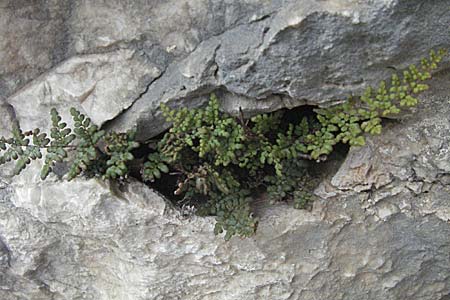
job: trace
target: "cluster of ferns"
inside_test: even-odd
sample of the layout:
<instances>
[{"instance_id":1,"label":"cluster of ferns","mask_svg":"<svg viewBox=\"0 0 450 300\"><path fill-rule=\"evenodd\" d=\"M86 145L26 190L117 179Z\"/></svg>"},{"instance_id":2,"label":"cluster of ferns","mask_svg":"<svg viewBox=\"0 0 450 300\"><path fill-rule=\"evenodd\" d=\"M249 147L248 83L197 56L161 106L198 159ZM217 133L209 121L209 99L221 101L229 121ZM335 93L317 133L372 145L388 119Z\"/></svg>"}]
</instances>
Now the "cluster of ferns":
<instances>
[{"instance_id":1,"label":"cluster of ferns","mask_svg":"<svg viewBox=\"0 0 450 300\"><path fill-rule=\"evenodd\" d=\"M162 114L172 126L140 166L140 177L145 181L156 182L165 176L176 176L176 182L172 190L180 203L188 203L196 208L196 212L201 215L211 215L216 217L215 234L225 232L225 240L235 235L247 237L255 233L258 222L252 211L253 196L262 192L270 202L285 201L293 203L295 208L305 208L311 205L312 197L304 160L319 161L326 159L338 143L347 143L352 146L363 146L367 134L380 134L382 130L382 118L400 113L403 108L416 106L418 102L417 95L429 88L424 82L431 78L431 73L442 59L446 51L431 52L429 58L424 58L419 66L412 65L400 75L394 74L388 82L382 81L377 88L368 87L361 97L351 97L341 104L326 108L317 108L314 115L306 116L294 123L285 122L282 111L258 115L246 120L220 111L219 100L212 94L208 105L202 108L173 110L161 104ZM135 160L134 152L141 144L135 140L135 131L131 130L125 133L106 132L91 122L89 117L72 108L73 128L69 128L54 108L50 111L52 127L49 134L37 129L25 132L15 123L11 138L0 137L0 165L15 160L15 174L19 174L32 160L43 159L41 174L43 181L52 172L57 164L66 164L68 168L65 177L69 180L81 176L123 181L128 177L130 164Z\"/></svg>"}]
</instances>

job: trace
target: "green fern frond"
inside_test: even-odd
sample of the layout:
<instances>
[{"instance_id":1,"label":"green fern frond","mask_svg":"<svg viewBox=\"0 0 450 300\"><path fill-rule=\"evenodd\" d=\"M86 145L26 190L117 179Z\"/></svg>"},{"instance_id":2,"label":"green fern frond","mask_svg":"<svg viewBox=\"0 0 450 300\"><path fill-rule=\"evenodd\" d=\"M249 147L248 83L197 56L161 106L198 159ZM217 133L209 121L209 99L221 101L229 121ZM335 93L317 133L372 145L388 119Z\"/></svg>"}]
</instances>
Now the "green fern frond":
<instances>
[{"instance_id":1,"label":"green fern frond","mask_svg":"<svg viewBox=\"0 0 450 300\"><path fill-rule=\"evenodd\" d=\"M51 140L50 145L47 149L47 154L45 158L44 164L41 171L41 179L45 179L52 170L52 169L57 162L62 162L68 155L66 149L76 138L75 134L73 134L71 129L67 127L66 123L62 122L58 112L53 108L51 111L51 115L52 127L50 131L52 133L50 134ZM34 144L37 145L43 146L39 141L46 137L45 133L36 132L34 135ZM44 145L48 145L48 141L47 143ZM50 141L49 139L46 140Z\"/></svg>"},{"instance_id":2,"label":"green fern frond","mask_svg":"<svg viewBox=\"0 0 450 300\"><path fill-rule=\"evenodd\" d=\"M67 176L69 181L80 175L82 171L87 169L94 164L99 159L101 154L98 148L97 144L105 134L104 131L99 129L97 125L93 124L90 119L74 108L69 109L74 122L74 133L78 141L76 155L69 169Z\"/></svg>"},{"instance_id":3,"label":"green fern frond","mask_svg":"<svg viewBox=\"0 0 450 300\"><path fill-rule=\"evenodd\" d=\"M214 215L216 219L215 234L225 232L226 241L236 234L247 238L255 232L259 220L253 216L250 195L264 191L270 202L291 201L295 208L310 208L313 197L311 191L316 183L307 172L305 160L320 160L330 154L337 143L347 143L352 146L361 146L365 144L365 134L381 134L383 117L399 114L401 110L418 104L417 95L429 88L425 81L431 78L431 71L436 69L446 51L431 52L429 58L423 59L419 66L411 66L400 74L393 74L389 81L383 81L376 87L368 87L360 97L351 97L344 103L328 108L315 109L316 115L302 118L298 123L284 124L283 111L259 115L247 120L236 118L221 111L217 97L213 93L206 107L194 109L173 109L161 104L162 115L173 125L157 145L157 149L149 155L140 168L143 181L153 182L173 170L168 176L176 174L177 184L173 193L183 197L182 202L194 204L201 215ZM57 163L70 162L67 179L71 180L80 175L105 179L121 180L127 178L129 171L128 164L135 159L133 153L140 145L135 140L135 130L124 133L111 132L107 133L74 108L70 108L75 128L69 128L54 108L50 111L52 125L49 136L38 129L25 132L15 123L10 138L0 137L0 165L15 160L15 174L19 174L31 161L45 157L40 177L45 180ZM69 155L69 150L74 151L73 155Z\"/></svg>"},{"instance_id":4,"label":"green fern frond","mask_svg":"<svg viewBox=\"0 0 450 300\"><path fill-rule=\"evenodd\" d=\"M416 95L428 89L428 85L423 83L423 81L430 79L432 70L436 69L438 64L448 52L440 49L437 53L433 51L430 52L430 57L422 60L420 66L411 65L408 69L403 72L401 78L396 74L392 75L390 83L382 81L377 88L368 87L358 101L351 99L344 103L330 108L316 110L318 119L322 126L320 130L308 136L308 149L313 159L317 159L321 156L330 154L332 152L334 145L340 142L344 143L348 143L352 146L361 146L365 144L364 133L368 133L373 135L380 134L382 129L380 118L400 113L400 108L416 106L418 102Z\"/></svg>"},{"instance_id":5,"label":"green fern frond","mask_svg":"<svg viewBox=\"0 0 450 300\"><path fill-rule=\"evenodd\" d=\"M164 157L158 153L152 153L148 155L147 160L144 164L141 173L144 181L148 181L152 182L156 180L156 179L160 179L162 175L162 173L167 173L169 172L169 168Z\"/></svg>"},{"instance_id":6,"label":"green fern frond","mask_svg":"<svg viewBox=\"0 0 450 300\"><path fill-rule=\"evenodd\" d=\"M128 175L128 171L127 162L131 161L135 158L131 152L135 149L138 148L140 144L135 141L136 130L131 130L126 133L121 133L111 132L107 134L104 138L105 147L105 151L109 158L106 162L107 167L104 176L105 179L109 179L124 178Z\"/></svg>"}]
</instances>

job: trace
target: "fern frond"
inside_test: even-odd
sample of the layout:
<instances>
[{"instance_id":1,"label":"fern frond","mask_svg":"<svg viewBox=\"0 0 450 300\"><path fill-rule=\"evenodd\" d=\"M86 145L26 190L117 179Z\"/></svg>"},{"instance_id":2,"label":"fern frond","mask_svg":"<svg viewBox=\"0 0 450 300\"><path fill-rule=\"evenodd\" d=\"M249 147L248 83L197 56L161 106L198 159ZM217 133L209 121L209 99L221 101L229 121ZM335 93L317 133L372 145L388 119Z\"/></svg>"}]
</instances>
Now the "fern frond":
<instances>
[{"instance_id":1,"label":"fern frond","mask_svg":"<svg viewBox=\"0 0 450 300\"><path fill-rule=\"evenodd\" d=\"M121 133L111 132L105 135L104 139L105 145L105 151L109 158L106 162L107 167L104 176L105 179L110 179L123 178L127 176L128 172L127 162L132 161L134 157L131 151L139 147L139 143L135 141L136 130L131 130L126 133Z\"/></svg>"},{"instance_id":2,"label":"fern frond","mask_svg":"<svg viewBox=\"0 0 450 300\"><path fill-rule=\"evenodd\" d=\"M78 141L76 156L69 169L67 177L69 181L80 175L82 171L87 169L94 164L99 159L101 154L97 144L105 134L104 130L100 130L97 125L93 124L90 119L74 108L69 109L74 122L74 133Z\"/></svg>"},{"instance_id":3,"label":"fern frond","mask_svg":"<svg viewBox=\"0 0 450 300\"><path fill-rule=\"evenodd\" d=\"M309 150L313 159L317 159L321 156L330 154L332 152L334 145L340 142L344 143L348 143L353 146L361 146L365 144L364 132L374 135L381 133L381 117L384 117L400 113L400 108L416 106L418 102L416 95L428 89L428 85L423 82L431 78L431 71L437 68L438 64L448 52L440 49L438 52L431 51L429 58L422 59L420 66L412 65L399 76L396 74L392 75L390 83L382 81L377 88L368 87L358 101L351 99L344 103L330 108L319 109L315 110L318 115L317 117L323 128L308 136Z\"/></svg>"},{"instance_id":4,"label":"fern frond","mask_svg":"<svg viewBox=\"0 0 450 300\"><path fill-rule=\"evenodd\" d=\"M76 138L75 134L73 134L71 129L67 127L67 124L61 121L61 118L58 112L53 108L50 113L51 115L52 128L50 130L50 134L51 140L50 145L47 149L47 154L45 158L44 164L41 171L41 179L45 179L52 170L52 169L57 162L62 162L68 155L66 149ZM34 137L34 144L40 144L39 142L42 138L46 138L46 133L39 134L39 132L36 132L33 137Z\"/></svg>"}]
</instances>

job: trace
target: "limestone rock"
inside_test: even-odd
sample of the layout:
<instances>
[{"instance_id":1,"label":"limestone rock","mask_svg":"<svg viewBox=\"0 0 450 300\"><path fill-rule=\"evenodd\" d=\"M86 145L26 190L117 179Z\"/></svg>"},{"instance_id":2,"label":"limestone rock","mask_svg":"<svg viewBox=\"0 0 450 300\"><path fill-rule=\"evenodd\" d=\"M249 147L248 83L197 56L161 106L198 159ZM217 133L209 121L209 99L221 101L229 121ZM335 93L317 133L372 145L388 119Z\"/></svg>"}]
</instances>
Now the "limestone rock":
<instances>
[{"instance_id":1,"label":"limestone rock","mask_svg":"<svg viewBox=\"0 0 450 300\"><path fill-rule=\"evenodd\" d=\"M16 119L15 116L14 112L14 108L10 105L6 103L0 103L0 117L1 115L0 122L0 136L9 137L11 136L12 124Z\"/></svg>"},{"instance_id":2,"label":"limestone rock","mask_svg":"<svg viewBox=\"0 0 450 300\"><path fill-rule=\"evenodd\" d=\"M163 101L173 106L194 106L198 102L189 100L205 93L204 102L208 94L219 87L229 93L249 98L271 101L274 95L281 95L298 103L300 99L312 105L324 105L341 100L351 93L360 93L366 86L375 84L392 74L391 65L400 68L417 61L417 57L424 56L431 47L450 45L449 35L439 33L446 20L450 21L450 14L440 9L440 5L447 6L446 1L439 1L427 4L422 1L375 1L368 3L349 1L288 1L278 8L261 6L260 11L245 22L234 26L208 39L203 40L179 62L172 62L165 72L130 109L110 124L110 128L123 130L137 123L141 139L155 135L164 124L158 112L158 104ZM408 49L414 49L414 53L407 53L403 43L409 44ZM247 106L240 103L236 106ZM271 106L277 106L275 101Z\"/></svg>"},{"instance_id":3,"label":"limestone rock","mask_svg":"<svg viewBox=\"0 0 450 300\"><path fill-rule=\"evenodd\" d=\"M0 9L0 19L7 25L0 27L9 38L0 42L0 53L4 53L0 65L9 65L0 75L0 94L6 97L14 92L29 95L27 91L18 92L26 82L34 78L40 85L44 80L35 76L55 66L63 59L88 53L96 54L126 49L143 54L151 70L155 65L159 72L149 71L152 77L158 72L158 80L144 79L147 89L139 89L138 95L128 95L121 107L131 106L125 113L109 123L108 128L124 130L138 126L140 139L146 139L159 133L167 127L159 113L159 103L164 102L174 106L196 106L205 102L209 93L218 90L240 99L236 106L249 107L247 99L265 100L265 107L279 107L278 97L286 99L282 105L289 107L301 104L324 105L341 100L351 93L359 93L368 85L373 85L386 78L393 72L391 66L400 69L426 55L431 48L448 47L450 42L446 24L450 23L450 15L447 0L425 1L420 0L332 1L293 0L283 1L212 1L200 0L178 1L132 1L115 0L109 1L89 0L77 1L55 0L41 0L27 6L9 0ZM134 74L125 72L122 76L131 82L135 82ZM108 120L118 115L121 110L117 109L106 115ZM12 35L17 24L21 24L21 35ZM101 108L108 107L110 97L105 97L104 102ZM107 87L116 92L113 80ZM263 111L256 107L250 114ZM98 111L86 111L96 117ZM118 69L122 68L122 61L117 61ZM22 102L16 101L14 106L22 106ZM35 26L43 29L36 33Z\"/></svg>"},{"instance_id":4,"label":"limestone rock","mask_svg":"<svg viewBox=\"0 0 450 300\"><path fill-rule=\"evenodd\" d=\"M352 149L339 171L323 181L315 193L320 196L311 212L296 210L281 204L259 208L260 225L254 237L242 240L236 237L228 242L213 234L214 219L196 217L175 209L158 194L139 182L119 186L95 180L78 179L68 183L53 177L42 183L36 163L18 177L8 178L5 166L0 169L0 300L128 299L193 300L321 299L396 300L401 299L450 300L450 166L449 75L448 70L437 75L417 110L399 120L386 120L382 136L369 138L365 147ZM7 0L0 3L0 96L8 100L0 105L0 134L9 135L9 124L17 118L24 127L48 127L48 111L54 106L64 114L69 106L75 106L109 129L125 129L138 126L142 140L166 129L158 109L160 101L176 107L202 105L211 91L219 94L224 109L237 115L240 106L246 115L305 104L326 105L387 77L393 71L389 66L401 68L427 54L430 48L450 46L448 27L450 19L447 0L301 1L220 0L152 1L51 0L25 1Z\"/></svg>"},{"instance_id":5,"label":"limestone rock","mask_svg":"<svg viewBox=\"0 0 450 300\"><path fill-rule=\"evenodd\" d=\"M450 219L450 208L445 196L448 191L450 165L450 120L448 116L450 112L450 88L448 84L450 74L448 70L438 75L431 83L430 90L422 96L422 101L414 116L403 120L389 123L380 136L369 139L367 146L352 149L337 174L332 178L331 183L335 188L334 195L342 191L369 191L370 197L366 208L375 212L382 218L394 213L417 214L423 216L431 214L447 223Z\"/></svg>"},{"instance_id":6,"label":"limestone rock","mask_svg":"<svg viewBox=\"0 0 450 300\"><path fill-rule=\"evenodd\" d=\"M327 198L317 200L311 212L299 210L280 204L259 210L260 224L255 236L243 240L236 237L226 243L221 236L213 236L214 219L186 215L169 205L162 197L139 182L132 182L122 187L95 180L78 179L73 182L62 182L53 177L44 182L39 180L36 165L11 180L3 180L0 189L0 265L1 299L165 299L206 299L217 300L240 299L365 299L369 300L382 299L447 299L450 295L450 205L448 150L450 138L449 101L448 73L442 73L432 83L431 91L422 98L422 105L412 117L401 121L389 121L381 137L370 138L366 147L351 149L350 154L336 175L329 182L324 181L322 191L328 189Z\"/></svg>"},{"instance_id":7,"label":"limestone rock","mask_svg":"<svg viewBox=\"0 0 450 300\"><path fill-rule=\"evenodd\" d=\"M15 109L16 118L20 121L22 128L27 129L40 128L48 131L51 126L50 113L51 108L56 108L65 119L70 120L69 108L74 107L91 117L93 122L100 125L113 118L132 105L133 101L146 90L148 84L160 75L161 71L153 64L147 62L136 51L126 50L117 50L117 51L101 54L95 54L72 57L48 73L44 74L10 97L8 101Z\"/></svg>"},{"instance_id":8,"label":"limestone rock","mask_svg":"<svg viewBox=\"0 0 450 300\"><path fill-rule=\"evenodd\" d=\"M72 1L50 0L29 1L1 0L0 5L0 57L0 100L6 98L23 86L71 55L71 38L67 21L70 15L70 6Z\"/></svg>"}]
</instances>

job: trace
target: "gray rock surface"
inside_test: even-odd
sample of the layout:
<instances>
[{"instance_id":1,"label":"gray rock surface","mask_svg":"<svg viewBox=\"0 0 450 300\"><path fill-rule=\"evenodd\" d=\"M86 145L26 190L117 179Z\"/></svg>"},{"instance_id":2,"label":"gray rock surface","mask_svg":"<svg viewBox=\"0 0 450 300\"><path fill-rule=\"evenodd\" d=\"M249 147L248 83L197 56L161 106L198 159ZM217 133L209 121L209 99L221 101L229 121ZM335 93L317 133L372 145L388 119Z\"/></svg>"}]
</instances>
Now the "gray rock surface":
<instances>
[{"instance_id":1,"label":"gray rock surface","mask_svg":"<svg viewBox=\"0 0 450 300\"><path fill-rule=\"evenodd\" d=\"M352 148L337 172L330 172L316 190L318 197L311 212L296 210L281 204L259 208L260 225L255 237L245 239L234 238L228 242L213 234L214 219L200 218L174 208L155 192L138 182L120 186L95 180L60 181L55 176L42 183L35 164L18 177L8 178L8 166L0 168L0 300L71 300L76 299L117 300L250 300L269 299L398 300L403 299L450 300L450 75L447 69L438 74L416 111L397 120L386 121L382 135L369 138L366 147ZM48 126L49 107L57 107L64 116L69 106L75 106L108 128L123 129L138 126L141 138L148 138L166 128L157 111L160 101L179 106L200 106L212 90L221 96L223 109L237 114L239 106L247 114L307 104L326 105L378 81L392 73L388 66L403 67L425 55L430 48L450 46L448 0L300 1L244 1L194 0L184 1L62 0L8 1L0 2L0 99L0 135L8 135L11 122L17 118L23 127Z\"/></svg>"},{"instance_id":2,"label":"gray rock surface","mask_svg":"<svg viewBox=\"0 0 450 300\"><path fill-rule=\"evenodd\" d=\"M113 118L132 105L134 99L144 93L147 87L147 83L152 81L161 74L161 70L155 65L148 62L135 51L122 49L116 51L100 54L95 54L72 57L42 76L28 84L25 88L8 98L8 102L15 108L15 114L24 129L40 128L48 132L51 127L49 112L54 106L66 120L71 120L69 108L74 107L89 115L94 123L100 125Z\"/></svg>"},{"instance_id":3,"label":"gray rock surface","mask_svg":"<svg viewBox=\"0 0 450 300\"><path fill-rule=\"evenodd\" d=\"M125 130L137 126L140 138L145 139L159 133L167 127L159 113L159 103L166 102L174 106L195 106L205 102L210 91L218 91L225 98L235 98L236 106L249 107L249 101L262 100L263 104L249 110L249 114L274 108L297 106L304 103L324 105L340 100L351 93L357 93L391 74L390 66L402 68L426 55L431 48L450 46L450 37L447 29L450 19L447 0L396 0L356 1L349 0L223 1L190 0L186 1L160 1L40 0L27 4L12 0L0 5L0 35L7 37L0 42L0 93L4 98L16 93L12 101L16 109L25 104L23 99L54 75L54 67L64 59L85 54L115 53L120 48L142 55L137 74L125 71L120 80L140 83L135 93L115 93L114 82L108 83L120 104L100 118L98 109L109 105L108 97L95 99L95 92L85 99L98 105L85 105L86 113L102 122L112 118L128 107L127 111L108 124L109 128ZM27 102L43 111L49 107L36 97L27 98ZM59 82L59 88L73 91L70 82ZM60 101L74 102L72 97L64 94ZM28 116L17 113L18 118L25 123ZM122 69L123 60L110 62ZM35 76L46 70L50 70L47 76ZM34 83L27 88L23 85L33 79ZM102 67L94 64L92 70ZM141 74L147 68L149 73Z\"/></svg>"},{"instance_id":4,"label":"gray rock surface","mask_svg":"<svg viewBox=\"0 0 450 300\"><path fill-rule=\"evenodd\" d=\"M0 299L165 299L206 299L211 300L250 299L357 299L378 300L416 299L445 300L450 296L450 192L449 185L450 99L449 72L440 74L432 83L432 91L422 97L423 103L412 116L403 120L389 121L382 135L368 140L367 146L352 149L337 173L324 180L315 192L320 196L311 212L296 210L284 205L270 206L260 210L261 221L256 236L242 240L236 237L228 242L212 233L215 220L185 214L171 207L157 194L137 181L121 187L94 180L62 182L53 177L42 183L38 178L38 171L32 168L12 180L2 180L0 203Z\"/></svg>"},{"instance_id":5,"label":"gray rock surface","mask_svg":"<svg viewBox=\"0 0 450 300\"><path fill-rule=\"evenodd\" d=\"M69 57L71 53L69 28L67 22L70 15L70 1L51 0L31 1L1 0L0 5L0 99L4 99L32 80L64 59Z\"/></svg>"}]
</instances>

